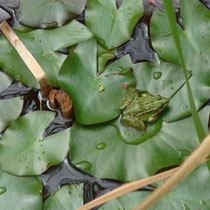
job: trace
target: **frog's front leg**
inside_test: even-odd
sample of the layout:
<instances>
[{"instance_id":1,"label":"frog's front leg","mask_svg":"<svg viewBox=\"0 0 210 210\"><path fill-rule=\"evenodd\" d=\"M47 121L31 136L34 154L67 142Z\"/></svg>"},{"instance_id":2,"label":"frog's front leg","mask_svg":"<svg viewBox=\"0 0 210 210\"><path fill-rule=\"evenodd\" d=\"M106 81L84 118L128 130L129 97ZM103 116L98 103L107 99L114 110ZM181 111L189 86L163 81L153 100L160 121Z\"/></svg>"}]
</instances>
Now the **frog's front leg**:
<instances>
[{"instance_id":1,"label":"frog's front leg","mask_svg":"<svg viewBox=\"0 0 210 210\"><path fill-rule=\"evenodd\" d=\"M123 116L121 119L122 123L127 127L133 128L134 129L138 131L146 130L146 126L144 122L140 119L134 116L133 116L125 115L127 116Z\"/></svg>"},{"instance_id":2,"label":"frog's front leg","mask_svg":"<svg viewBox=\"0 0 210 210\"><path fill-rule=\"evenodd\" d=\"M151 123L155 122L155 120L156 122L159 116L159 114L155 114L153 115L148 118L148 122Z\"/></svg>"}]
</instances>

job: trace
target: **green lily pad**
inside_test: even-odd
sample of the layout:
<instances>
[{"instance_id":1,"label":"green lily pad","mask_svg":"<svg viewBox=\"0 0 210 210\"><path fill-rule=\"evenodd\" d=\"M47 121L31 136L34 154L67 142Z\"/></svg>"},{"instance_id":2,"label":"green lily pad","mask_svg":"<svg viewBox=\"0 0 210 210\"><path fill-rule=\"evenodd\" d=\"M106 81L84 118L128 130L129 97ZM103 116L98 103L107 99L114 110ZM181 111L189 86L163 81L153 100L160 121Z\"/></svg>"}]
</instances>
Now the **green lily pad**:
<instances>
[{"instance_id":1,"label":"green lily pad","mask_svg":"<svg viewBox=\"0 0 210 210\"><path fill-rule=\"evenodd\" d=\"M0 100L0 132L1 132L16 119L17 119L20 114L22 110L23 104L23 100L19 97L17 98L16 98Z\"/></svg>"},{"instance_id":2,"label":"green lily pad","mask_svg":"<svg viewBox=\"0 0 210 210\"><path fill-rule=\"evenodd\" d=\"M75 210L83 205L83 182L82 184L68 185L66 185L62 187L47 199L44 204L44 210L56 210L60 209L65 210Z\"/></svg>"},{"instance_id":3,"label":"green lily pad","mask_svg":"<svg viewBox=\"0 0 210 210\"><path fill-rule=\"evenodd\" d=\"M3 72L0 71L0 92L1 92L5 89L12 83L13 79Z\"/></svg>"},{"instance_id":4,"label":"green lily pad","mask_svg":"<svg viewBox=\"0 0 210 210\"><path fill-rule=\"evenodd\" d=\"M190 210L205 209L206 202L210 199L209 191L210 187L210 176L207 168L204 163L195 170L185 179L181 182L170 192L154 205L149 209L154 210L160 210L167 209L174 210L181 209ZM100 210L104 210L117 209L122 210L126 209L127 210L131 210L152 192L132 192L127 194L109 202L100 208ZM157 184L160 185L161 181Z\"/></svg>"},{"instance_id":5,"label":"green lily pad","mask_svg":"<svg viewBox=\"0 0 210 210\"><path fill-rule=\"evenodd\" d=\"M125 144L121 139L115 127L114 127L108 123L97 125L87 126L74 122L71 132L70 149L70 158L72 163L92 175L103 178L111 178L121 180L126 182L135 180L152 175L160 169L166 167L180 164L199 144L194 127L192 117L187 118L173 123L167 123L163 122L162 128L154 137L150 138L142 144L136 145ZM208 131L208 121L210 111L210 107L206 107L199 112L200 117L207 134ZM98 149L99 145L103 145L103 149Z\"/></svg>"},{"instance_id":6,"label":"green lily pad","mask_svg":"<svg viewBox=\"0 0 210 210\"><path fill-rule=\"evenodd\" d=\"M197 109L199 110L205 102L209 99L210 85L210 73L209 69L210 63L210 50L209 46L210 38L210 12L201 2L197 1L186 0L181 2L180 11L181 9L181 16L183 20L183 26L184 30L179 26L178 26L184 58L186 63L186 66L188 70L192 71L192 76L190 79L190 83L192 90ZM166 14L159 10L158 9L152 17L150 30L151 34L152 44L155 50L161 58L168 62L172 65L180 66L178 57L171 32L166 15ZM191 114L191 110L189 105L186 87L187 86L183 86L172 99L170 109L164 119L169 122L182 118ZM170 78L176 82L174 78Z\"/></svg>"},{"instance_id":7,"label":"green lily pad","mask_svg":"<svg viewBox=\"0 0 210 210\"><path fill-rule=\"evenodd\" d=\"M12 174L20 176L25 175L37 175L42 173L47 170L50 166L55 165L63 161L68 151L69 137L69 129L63 131L42 139L42 136L46 128L55 116L55 113L46 111L35 111L21 117L11 124L9 128L4 133L0 142L0 168L5 171Z\"/></svg>"},{"instance_id":8,"label":"green lily pad","mask_svg":"<svg viewBox=\"0 0 210 210\"><path fill-rule=\"evenodd\" d=\"M105 67L108 61L114 58L115 56L115 49L109 50L108 50L104 48L99 45L98 46L97 51L98 67L98 72L102 73L105 69Z\"/></svg>"},{"instance_id":9,"label":"green lily pad","mask_svg":"<svg viewBox=\"0 0 210 210\"><path fill-rule=\"evenodd\" d=\"M75 114L76 118L80 123L85 124L92 124L104 122L108 121L116 117L121 113L118 107L121 99L127 94L133 90L135 86L135 81L133 75L131 71L132 64L129 55L127 55L119 59L112 63L105 69L103 73L99 74L97 71L97 44L95 38L90 40L86 41L79 44L74 51L65 61L63 65L59 74L59 84L70 96L73 101ZM123 88L125 84L126 88Z\"/></svg>"},{"instance_id":10,"label":"green lily pad","mask_svg":"<svg viewBox=\"0 0 210 210\"><path fill-rule=\"evenodd\" d=\"M151 63L147 62L135 64L134 67L134 73L137 83L136 88L142 90L146 90L153 95L160 95L167 98L171 98L185 83L184 72L183 74L182 68L178 66L173 64L167 63L161 60L157 62ZM190 72L188 72L189 77L191 76Z\"/></svg>"},{"instance_id":11,"label":"green lily pad","mask_svg":"<svg viewBox=\"0 0 210 210\"><path fill-rule=\"evenodd\" d=\"M40 29L25 33L16 31L17 34L44 70L52 86L57 86L57 76L61 66L67 56L63 54L55 52L59 50L76 44L82 41L89 39L93 36L86 26L74 20L62 27L56 29L50 30L46 30ZM3 50L0 51L0 67L7 73L17 80L31 87L40 88L38 83L30 71L24 63L18 54L15 50L2 34L0 37L0 45Z\"/></svg>"},{"instance_id":12,"label":"green lily pad","mask_svg":"<svg viewBox=\"0 0 210 210\"><path fill-rule=\"evenodd\" d=\"M42 208L42 185L40 181L37 177L18 177L10 175L2 171L0 171L0 197L1 209L7 210L12 209L21 209L28 210L26 209L35 210L41 210Z\"/></svg>"},{"instance_id":13,"label":"green lily pad","mask_svg":"<svg viewBox=\"0 0 210 210\"><path fill-rule=\"evenodd\" d=\"M104 47L110 49L118 46L122 44L127 41L130 37L135 26L138 21L143 14L143 6L141 0L124 0L118 10L117 7L116 0L108 0L104 1L98 0L88 0L85 16L86 24L89 29L94 33L96 37L98 42Z\"/></svg>"},{"instance_id":14,"label":"green lily pad","mask_svg":"<svg viewBox=\"0 0 210 210\"><path fill-rule=\"evenodd\" d=\"M84 10L87 0L49 0L48 1L44 0L20 0L20 4L18 9L16 11L18 18L19 22L25 25L34 27L43 28L50 28L62 26L65 22L81 13Z\"/></svg>"},{"instance_id":15,"label":"green lily pad","mask_svg":"<svg viewBox=\"0 0 210 210\"><path fill-rule=\"evenodd\" d=\"M18 97L19 98L14 98L10 99L0 100L0 132L1 132L13 121L18 117L21 112L23 105L23 100L22 100ZM13 81L11 77L10 77L6 74L5 73L0 71L0 92L7 88L12 82Z\"/></svg>"}]
</instances>

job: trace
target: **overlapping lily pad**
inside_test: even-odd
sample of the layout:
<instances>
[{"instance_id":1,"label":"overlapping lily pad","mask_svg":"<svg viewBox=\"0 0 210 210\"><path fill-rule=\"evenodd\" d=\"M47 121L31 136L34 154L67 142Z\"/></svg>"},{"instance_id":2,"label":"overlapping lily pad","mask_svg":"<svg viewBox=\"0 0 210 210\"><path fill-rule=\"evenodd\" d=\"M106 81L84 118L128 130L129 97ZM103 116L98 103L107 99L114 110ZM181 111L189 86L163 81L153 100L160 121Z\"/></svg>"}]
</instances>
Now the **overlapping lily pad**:
<instances>
[{"instance_id":1,"label":"overlapping lily pad","mask_svg":"<svg viewBox=\"0 0 210 210\"><path fill-rule=\"evenodd\" d=\"M124 181L132 181L152 175L160 169L166 167L179 164L198 146L199 142L197 138L192 119L193 118L190 117L173 123L162 123L162 129L156 135L143 143L138 145L132 145L126 144L121 139L117 131L110 123L102 124L103 125L87 126L81 125L75 122L71 130L70 151L70 157L73 164L81 166L81 162L84 165L89 164L90 167L84 167L83 169L92 175L104 178L112 178ZM208 120L210 111L210 107L207 107L200 111L199 114L206 132L208 129ZM106 146L101 149L97 146L102 144Z\"/></svg>"},{"instance_id":2,"label":"overlapping lily pad","mask_svg":"<svg viewBox=\"0 0 210 210\"><path fill-rule=\"evenodd\" d=\"M65 22L81 13L84 10L87 0L47 0L49 1L43 0L20 0L20 5L18 10L17 11L18 20L23 24L34 27L41 28L50 28L62 26Z\"/></svg>"},{"instance_id":3,"label":"overlapping lily pad","mask_svg":"<svg viewBox=\"0 0 210 210\"><path fill-rule=\"evenodd\" d=\"M0 100L0 132L1 132L13 121L18 117L22 109L23 104L23 100L21 100L18 96L17 98L7 99L4 100ZM10 85L12 81L13 81L11 77L0 71L0 93Z\"/></svg>"},{"instance_id":4,"label":"overlapping lily pad","mask_svg":"<svg viewBox=\"0 0 210 210\"><path fill-rule=\"evenodd\" d=\"M0 197L1 209L7 210L12 209L20 209L41 210L42 208L42 185L40 181L37 177L18 177L10 175L0 170Z\"/></svg>"},{"instance_id":5,"label":"overlapping lily pad","mask_svg":"<svg viewBox=\"0 0 210 210\"><path fill-rule=\"evenodd\" d=\"M128 93L134 90L135 84L135 80L133 75L131 71L132 64L129 55L127 55L119 59L112 63L105 69L103 73L99 74L97 71L97 44L95 38L90 40L86 41L79 44L74 51L65 61L63 65L59 74L59 84L63 89L67 91L73 101L75 114L76 118L80 123L85 124L92 124L104 122L108 121L116 117L121 113L118 107L121 99Z\"/></svg>"},{"instance_id":6,"label":"overlapping lily pad","mask_svg":"<svg viewBox=\"0 0 210 210\"><path fill-rule=\"evenodd\" d=\"M76 44L82 41L85 41L93 36L91 32L87 28L87 27L77 21L74 20L64 26L57 29L51 30L46 30L40 29L25 33L21 32L17 32L17 34L27 47L32 54L42 67L44 71L45 71L50 82L53 86L57 86L57 75L59 71L62 64L66 57L66 55L58 53L56 51ZM14 78L19 81L29 86L37 88L40 87L38 83L15 50L2 34L0 37L0 45L3 50L0 51L0 67L6 72Z\"/></svg>"},{"instance_id":7,"label":"overlapping lily pad","mask_svg":"<svg viewBox=\"0 0 210 210\"><path fill-rule=\"evenodd\" d=\"M86 23L88 28L94 33L96 37L98 42L103 46L109 49L116 47L122 44L127 41L130 37L135 26L138 21L143 14L143 9L142 0L124 0L118 10L116 0L108 0L104 1L98 0L88 0L85 16Z\"/></svg>"},{"instance_id":8,"label":"overlapping lily pad","mask_svg":"<svg viewBox=\"0 0 210 210\"><path fill-rule=\"evenodd\" d=\"M0 168L5 171L12 174L20 176L23 175L37 175L42 173L48 169L52 165L56 165L62 161L65 157L68 151L69 137L69 129L63 131L42 139L42 136L45 130L54 117L55 115L54 113L45 111L35 111L21 117L11 124L9 128L4 133L0 142Z\"/></svg>"},{"instance_id":9,"label":"overlapping lily pad","mask_svg":"<svg viewBox=\"0 0 210 210\"><path fill-rule=\"evenodd\" d=\"M157 62L151 63L147 62L135 64L134 67L134 73L137 83L136 88L142 90L146 90L153 95L160 95L167 98L171 98L185 83L184 73L183 72L181 68L182 67L165 62L162 60L158 60ZM191 72L188 72L189 77L191 76Z\"/></svg>"},{"instance_id":10,"label":"overlapping lily pad","mask_svg":"<svg viewBox=\"0 0 210 210\"><path fill-rule=\"evenodd\" d=\"M179 25L179 31L183 53L187 68L190 71L192 71L192 77L190 78L190 82L192 89L195 102L198 110L210 97L210 50L209 46L210 38L210 12L201 2L197 1L186 0L181 2L181 15L183 22L183 30ZM150 27L151 34L152 44L158 55L173 66L176 65L178 69L180 66L179 61L174 43L166 15L166 14L159 10L157 10L153 16L151 22L151 29ZM191 112L189 105L187 93L185 85L172 99L170 109L164 119L169 122L188 116ZM171 80L175 80L172 77Z\"/></svg>"},{"instance_id":11,"label":"overlapping lily pad","mask_svg":"<svg viewBox=\"0 0 210 210\"><path fill-rule=\"evenodd\" d=\"M75 210L83 205L83 182L82 184L74 185L66 185L62 187L47 199L44 204L44 210L56 210L60 209L65 210Z\"/></svg>"}]
</instances>

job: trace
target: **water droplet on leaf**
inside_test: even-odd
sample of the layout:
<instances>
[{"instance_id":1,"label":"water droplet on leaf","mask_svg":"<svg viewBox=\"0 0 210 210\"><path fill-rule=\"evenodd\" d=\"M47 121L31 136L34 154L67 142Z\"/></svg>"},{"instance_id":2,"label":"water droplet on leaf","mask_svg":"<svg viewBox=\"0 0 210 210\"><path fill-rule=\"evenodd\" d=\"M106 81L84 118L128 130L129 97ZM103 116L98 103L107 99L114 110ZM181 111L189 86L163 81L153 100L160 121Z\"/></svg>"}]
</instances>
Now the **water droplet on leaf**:
<instances>
[{"instance_id":1,"label":"water droplet on leaf","mask_svg":"<svg viewBox=\"0 0 210 210\"><path fill-rule=\"evenodd\" d=\"M160 79L162 75L162 72L156 72L153 74L153 78L156 80Z\"/></svg>"},{"instance_id":2,"label":"water droplet on leaf","mask_svg":"<svg viewBox=\"0 0 210 210\"><path fill-rule=\"evenodd\" d=\"M0 195L3 195L7 190L7 188L5 187L0 187Z\"/></svg>"},{"instance_id":3,"label":"water droplet on leaf","mask_svg":"<svg viewBox=\"0 0 210 210\"><path fill-rule=\"evenodd\" d=\"M104 85L99 85L98 87L98 91L101 92L103 92L105 88Z\"/></svg>"},{"instance_id":4,"label":"water droplet on leaf","mask_svg":"<svg viewBox=\"0 0 210 210\"><path fill-rule=\"evenodd\" d=\"M96 147L96 149L101 150L103 150L106 146L106 144L104 143L99 143Z\"/></svg>"},{"instance_id":5,"label":"water droplet on leaf","mask_svg":"<svg viewBox=\"0 0 210 210\"><path fill-rule=\"evenodd\" d=\"M90 170L92 166L90 162L86 161L80 161L82 162L78 162L75 166L80 169L83 170Z\"/></svg>"},{"instance_id":6,"label":"water droplet on leaf","mask_svg":"<svg viewBox=\"0 0 210 210\"><path fill-rule=\"evenodd\" d=\"M201 200L200 202L202 205L206 205L207 202L205 200Z\"/></svg>"}]
</instances>

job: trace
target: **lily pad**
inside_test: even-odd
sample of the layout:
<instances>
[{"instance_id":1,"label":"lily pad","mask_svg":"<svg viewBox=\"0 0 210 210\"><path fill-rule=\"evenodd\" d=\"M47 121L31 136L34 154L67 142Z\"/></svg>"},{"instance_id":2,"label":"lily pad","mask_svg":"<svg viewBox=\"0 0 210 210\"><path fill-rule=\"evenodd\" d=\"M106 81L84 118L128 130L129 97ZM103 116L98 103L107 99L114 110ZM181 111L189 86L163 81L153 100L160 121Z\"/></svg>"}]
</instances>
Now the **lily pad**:
<instances>
[{"instance_id":1,"label":"lily pad","mask_svg":"<svg viewBox=\"0 0 210 210\"><path fill-rule=\"evenodd\" d=\"M47 0L49 1L43 0L20 0L20 5L18 10L17 8L17 14L19 22L25 25L40 28L52 28L61 26L70 19L76 16L81 13L84 9L86 5L87 0Z\"/></svg>"},{"instance_id":2,"label":"lily pad","mask_svg":"<svg viewBox=\"0 0 210 210\"><path fill-rule=\"evenodd\" d=\"M20 209L41 210L42 208L42 185L40 181L37 177L18 177L10 175L0 170L0 197L1 209L7 210L12 209Z\"/></svg>"},{"instance_id":3,"label":"lily pad","mask_svg":"<svg viewBox=\"0 0 210 210\"><path fill-rule=\"evenodd\" d=\"M111 126L109 122L104 124L98 125L87 126L74 122L71 132L70 149L70 159L75 166L87 165L90 167L83 167L84 170L92 175L103 178L109 178L116 179L127 182L150 176L157 172L160 169L166 167L180 164L199 144L194 127L192 117L187 118L173 123L167 123L163 122L162 128L154 137L150 138L142 144L136 145L125 144L121 139L115 127ZM206 107L199 112L200 117L207 134L208 131L208 121L210 111L210 107ZM98 149L98 145L102 144L106 146L102 149Z\"/></svg>"},{"instance_id":4,"label":"lily pad","mask_svg":"<svg viewBox=\"0 0 210 210\"><path fill-rule=\"evenodd\" d=\"M130 37L135 26L138 21L143 14L143 6L141 0L124 0L118 10L117 7L116 0L108 0L104 1L98 0L88 0L85 16L86 24L89 29L94 33L96 37L98 42L104 47L110 49L118 46L122 44L127 41Z\"/></svg>"},{"instance_id":5,"label":"lily pad","mask_svg":"<svg viewBox=\"0 0 210 210\"><path fill-rule=\"evenodd\" d=\"M121 99L127 94L133 90L135 86L135 80L131 71L132 64L129 55L127 55L119 59L107 66L103 73L97 73L97 44L95 39L90 39L90 40L83 42L78 45L74 51L65 61L63 65L59 74L59 84L70 96L73 101L75 114L76 118L80 123L85 124L92 124L104 122L108 121L116 117L121 113L118 107Z\"/></svg>"},{"instance_id":6,"label":"lily pad","mask_svg":"<svg viewBox=\"0 0 210 210\"><path fill-rule=\"evenodd\" d=\"M42 136L46 128L51 122L55 115L54 113L45 111L35 111L21 117L11 124L9 128L4 133L0 142L0 168L5 171L12 174L20 176L23 175L37 175L42 173L48 169L52 165L56 165L62 161L65 157L68 151L69 137L69 129L63 131L42 139Z\"/></svg>"},{"instance_id":7,"label":"lily pad","mask_svg":"<svg viewBox=\"0 0 210 210\"><path fill-rule=\"evenodd\" d=\"M159 61L152 63L147 62L135 64L134 67L134 73L136 80L137 83L136 88L142 90L146 90L153 95L160 95L163 97L170 98L185 84L185 80L183 71L182 70L179 66L162 61L164 60L159 60ZM191 76L191 72L188 72L189 77ZM170 108L170 103L169 106Z\"/></svg>"},{"instance_id":8,"label":"lily pad","mask_svg":"<svg viewBox=\"0 0 210 210\"><path fill-rule=\"evenodd\" d=\"M0 132L1 132L13 121L18 117L21 112L23 105L23 100L22 100L18 97L19 98L14 98L10 99L0 100ZM3 72L0 71L0 92L7 88L12 82L13 81L12 78L7 75Z\"/></svg>"},{"instance_id":9,"label":"lily pad","mask_svg":"<svg viewBox=\"0 0 210 210\"><path fill-rule=\"evenodd\" d=\"M19 97L16 98L0 100L0 132L1 132L16 119L17 119L20 114L22 110L23 104L23 100Z\"/></svg>"},{"instance_id":10,"label":"lily pad","mask_svg":"<svg viewBox=\"0 0 210 210\"><path fill-rule=\"evenodd\" d=\"M60 209L65 210L74 210L82 206L83 204L83 182L82 184L68 185L66 185L62 187L47 199L44 204L44 210L56 210Z\"/></svg>"},{"instance_id":11,"label":"lily pad","mask_svg":"<svg viewBox=\"0 0 210 210\"><path fill-rule=\"evenodd\" d=\"M210 94L210 73L209 69L210 63L210 50L209 46L210 38L210 12L201 2L197 1L186 0L181 2L181 6L180 6L182 21L183 19L183 29L178 25L182 48L187 69L192 71L192 76L190 79L190 83L192 90L197 109L198 111L206 101L208 101ZM152 44L155 50L161 58L168 62L172 65L180 66L178 56L175 47L173 39L167 19L166 14L159 10L158 9L152 17L150 30L151 34ZM182 118L191 114L191 110L189 106L188 98L186 88L186 86L183 86L172 99L170 109L164 119L169 122ZM170 78L176 82L174 78Z\"/></svg>"},{"instance_id":12,"label":"lily pad","mask_svg":"<svg viewBox=\"0 0 210 210\"><path fill-rule=\"evenodd\" d=\"M61 66L67 56L63 54L55 52L59 50L76 44L82 41L89 39L93 36L86 26L82 24L74 20L62 27L56 29L50 30L46 30L40 29L25 33L16 31L17 34L44 70L45 71L50 82L53 86L57 86L57 76ZM24 63L18 54L15 50L2 34L0 37L0 45L3 50L0 51L0 67L7 73L17 80L31 87L40 88L38 83L30 71Z\"/></svg>"},{"instance_id":13,"label":"lily pad","mask_svg":"<svg viewBox=\"0 0 210 210\"><path fill-rule=\"evenodd\" d=\"M5 89L12 83L13 79L3 72L0 71L0 92L1 92Z\"/></svg>"}]
</instances>

